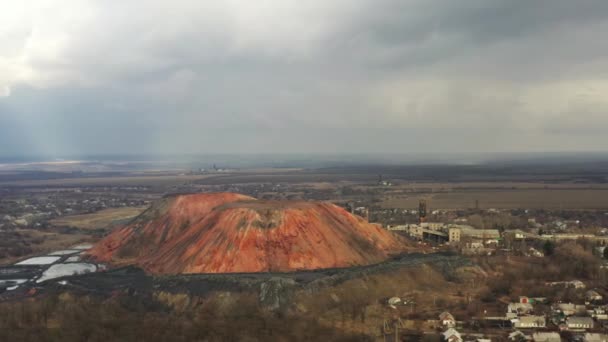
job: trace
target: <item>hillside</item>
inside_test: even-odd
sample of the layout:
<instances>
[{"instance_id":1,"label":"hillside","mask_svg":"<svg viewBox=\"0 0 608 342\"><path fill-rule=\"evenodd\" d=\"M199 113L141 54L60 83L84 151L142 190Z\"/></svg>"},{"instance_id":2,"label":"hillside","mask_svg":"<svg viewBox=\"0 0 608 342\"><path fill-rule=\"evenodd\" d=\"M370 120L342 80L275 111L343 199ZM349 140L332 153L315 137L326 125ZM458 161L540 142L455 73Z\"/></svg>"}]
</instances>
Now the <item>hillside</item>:
<instances>
[{"instance_id":1,"label":"hillside","mask_svg":"<svg viewBox=\"0 0 608 342\"><path fill-rule=\"evenodd\" d=\"M135 264L154 274L255 272L284 271L365 265L383 261L391 255L405 251L406 245L399 237L362 219L331 203L318 202L263 201L242 195L228 193L178 195L165 198L155 204L127 225L116 230L102 240L89 253L98 260L120 265Z\"/></svg>"}]
</instances>

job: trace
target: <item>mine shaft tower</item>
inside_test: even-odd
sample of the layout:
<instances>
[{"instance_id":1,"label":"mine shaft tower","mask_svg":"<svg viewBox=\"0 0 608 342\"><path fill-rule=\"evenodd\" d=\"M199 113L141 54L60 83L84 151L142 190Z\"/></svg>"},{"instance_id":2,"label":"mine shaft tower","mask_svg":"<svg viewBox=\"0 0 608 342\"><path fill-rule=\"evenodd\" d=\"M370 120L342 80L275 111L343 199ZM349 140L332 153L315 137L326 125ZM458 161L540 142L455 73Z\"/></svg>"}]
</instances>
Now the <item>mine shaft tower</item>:
<instances>
[{"instance_id":1,"label":"mine shaft tower","mask_svg":"<svg viewBox=\"0 0 608 342\"><path fill-rule=\"evenodd\" d=\"M426 222L427 214L427 204L425 199L420 199L419 204L418 212L419 216L419 222L421 223Z\"/></svg>"}]
</instances>

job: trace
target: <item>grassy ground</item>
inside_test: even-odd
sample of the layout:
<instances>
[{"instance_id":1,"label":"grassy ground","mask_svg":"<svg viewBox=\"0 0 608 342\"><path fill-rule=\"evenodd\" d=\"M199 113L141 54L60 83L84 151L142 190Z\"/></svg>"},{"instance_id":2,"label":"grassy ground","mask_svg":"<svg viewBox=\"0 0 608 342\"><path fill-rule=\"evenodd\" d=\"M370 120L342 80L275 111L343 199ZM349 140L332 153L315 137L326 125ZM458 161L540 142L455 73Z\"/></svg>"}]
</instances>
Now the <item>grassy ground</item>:
<instances>
[{"instance_id":1,"label":"grassy ground","mask_svg":"<svg viewBox=\"0 0 608 342\"><path fill-rule=\"evenodd\" d=\"M55 226L64 226L85 229L101 229L109 226L116 222L131 219L143 212L148 207L127 207L123 208L115 208L102 210L94 213L88 214L66 216L55 219L51 221L51 224Z\"/></svg>"}]
</instances>

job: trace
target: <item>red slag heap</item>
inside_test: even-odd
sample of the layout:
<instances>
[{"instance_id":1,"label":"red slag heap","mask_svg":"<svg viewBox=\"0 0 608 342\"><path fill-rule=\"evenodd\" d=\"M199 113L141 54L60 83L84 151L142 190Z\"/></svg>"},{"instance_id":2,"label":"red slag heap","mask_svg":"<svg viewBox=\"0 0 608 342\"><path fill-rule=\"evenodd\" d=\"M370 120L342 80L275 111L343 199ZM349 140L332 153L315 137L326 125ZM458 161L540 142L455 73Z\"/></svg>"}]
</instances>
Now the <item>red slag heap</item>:
<instances>
[{"instance_id":1,"label":"red slag heap","mask_svg":"<svg viewBox=\"0 0 608 342\"><path fill-rule=\"evenodd\" d=\"M331 203L317 202L265 201L234 193L179 195L165 198L158 202L127 225L116 230L99 242L89 253L98 260L120 265L136 264L155 274L252 272L287 271L339 267L377 263L384 260L392 254L403 252L406 245L398 236L366 221Z\"/></svg>"}]
</instances>

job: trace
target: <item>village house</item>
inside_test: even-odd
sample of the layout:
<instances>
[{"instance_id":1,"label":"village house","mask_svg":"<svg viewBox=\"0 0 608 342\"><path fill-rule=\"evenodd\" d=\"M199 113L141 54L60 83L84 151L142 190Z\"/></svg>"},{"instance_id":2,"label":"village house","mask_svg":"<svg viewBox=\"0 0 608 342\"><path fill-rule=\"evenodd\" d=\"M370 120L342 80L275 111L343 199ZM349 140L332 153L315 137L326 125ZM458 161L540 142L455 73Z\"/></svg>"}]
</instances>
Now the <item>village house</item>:
<instances>
[{"instance_id":1,"label":"village house","mask_svg":"<svg viewBox=\"0 0 608 342\"><path fill-rule=\"evenodd\" d=\"M585 333L583 341L586 342L608 342L608 336L607 334L593 333Z\"/></svg>"},{"instance_id":2,"label":"village house","mask_svg":"<svg viewBox=\"0 0 608 342\"><path fill-rule=\"evenodd\" d=\"M522 303L528 303L532 304L543 303L547 303L547 298L545 297L535 297L519 296L519 302Z\"/></svg>"},{"instance_id":3,"label":"village house","mask_svg":"<svg viewBox=\"0 0 608 342\"><path fill-rule=\"evenodd\" d=\"M546 285L551 286L558 286L571 287L577 289L584 289L586 286L582 281L578 280L574 280L572 281L565 281L551 282L547 282Z\"/></svg>"},{"instance_id":4,"label":"village house","mask_svg":"<svg viewBox=\"0 0 608 342\"><path fill-rule=\"evenodd\" d=\"M533 310L533 305L529 303L509 303L507 309L507 313L506 317L509 318L513 318L531 313Z\"/></svg>"},{"instance_id":5,"label":"village house","mask_svg":"<svg viewBox=\"0 0 608 342\"><path fill-rule=\"evenodd\" d=\"M542 328L546 327L546 320L544 316L522 316L512 320L514 327L518 329Z\"/></svg>"},{"instance_id":6,"label":"village house","mask_svg":"<svg viewBox=\"0 0 608 342\"><path fill-rule=\"evenodd\" d=\"M486 248L482 242L477 241L475 242L469 242L464 245L461 250L462 254L467 255L478 255L487 254L487 253L492 251L492 249Z\"/></svg>"},{"instance_id":7,"label":"village house","mask_svg":"<svg viewBox=\"0 0 608 342\"><path fill-rule=\"evenodd\" d=\"M566 325L568 330L583 330L592 329L594 325L594 320L590 317L581 317L571 316L573 317L569 317L566 321Z\"/></svg>"},{"instance_id":8,"label":"village house","mask_svg":"<svg viewBox=\"0 0 608 342\"><path fill-rule=\"evenodd\" d=\"M569 303L560 303L554 306L554 311L561 313L565 316L570 316L583 313L587 310L585 305L580 305Z\"/></svg>"},{"instance_id":9,"label":"village house","mask_svg":"<svg viewBox=\"0 0 608 342\"><path fill-rule=\"evenodd\" d=\"M530 247L528 251L528 255L530 256L537 257L544 257L544 253L532 247Z\"/></svg>"},{"instance_id":10,"label":"village house","mask_svg":"<svg viewBox=\"0 0 608 342\"><path fill-rule=\"evenodd\" d=\"M605 307L596 307L591 310L587 311L590 316L595 319L599 321L601 320L604 321L608 320L608 314L606 311Z\"/></svg>"},{"instance_id":11,"label":"village house","mask_svg":"<svg viewBox=\"0 0 608 342\"><path fill-rule=\"evenodd\" d=\"M518 240L525 239L527 234L527 233L520 229L517 229L507 232L514 237L513 238Z\"/></svg>"},{"instance_id":12,"label":"village house","mask_svg":"<svg viewBox=\"0 0 608 342\"><path fill-rule=\"evenodd\" d=\"M463 340L460 333L453 328L450 328L447 330L442 334L445 341L450 342L462 342Z\"/></svg>"},{"instance_id":13,"label":"village house","mask_svg":"<svg viewBox=\"0 0 608 342\"><path fill-rule=\"evenodd\" d=\"M396 309L396 306L401 304L402 303L401 298L397 297L392 297L387 300L387 302L388 306L394 309Z\"/></svg>"},{"instance_id":14,"label":"village house","mask_svg":"<svg viewBox=\"0 0 608 342\"><path fill-rule=\"evenodd\" d=\"M522 341L527 341L529 338L525 334L518 330L514 330L516 331L511 332L508 336L509 341L513 341L517 342Z\"/></svg>"},{"instance_id":15,"label":"village house","mask_svg":"<svg viewBox=\"0 0 608 342\"><path fill-rule=\"evenodd\" d=\"M446 311L447 312L442 312L439 316L440 324L446 327L454 327L456 324L455 318L450 313Z\"/></svg>"},{"instance_id":16,"label":"village house","mask_svg":"<svg viewBox=\"0 0 608 342\"><path fill-rule=\"evenodd\" d=\"M585 300L590 303L594 302L598 302L603 300L603 298L597 291L593 290L588 290L585 295Z\"/></svg>"},{"instance_id":17,"label":"village house","mask_svg":"<svg viewBox=\"0 0 608 342\"><path fill-rule=\"evenodd\" d=\"M584 289L586 286L582 281L578 280L572 280L574 281L570 281L569 284L570 286L576 289Z\"/></svg>"},{"instance_id":18,"label":"village house","mask_svg":"<svg viewBox=\"0 0 608 342\"><path fill-rule=\"evenodd\" d=\"M561 338L558 332L535 332L532 336L532 340L536 342L561 342Z\"/></svg>"}]
</instances>

